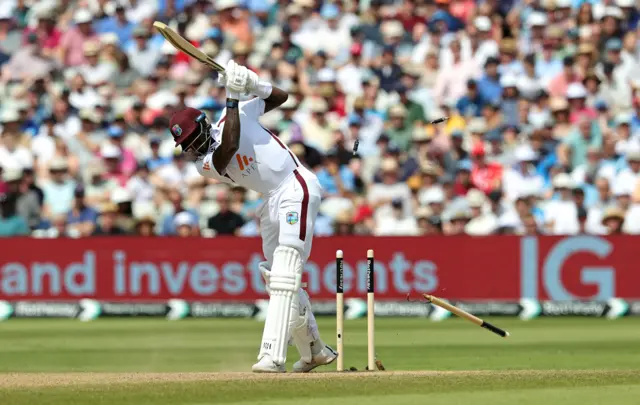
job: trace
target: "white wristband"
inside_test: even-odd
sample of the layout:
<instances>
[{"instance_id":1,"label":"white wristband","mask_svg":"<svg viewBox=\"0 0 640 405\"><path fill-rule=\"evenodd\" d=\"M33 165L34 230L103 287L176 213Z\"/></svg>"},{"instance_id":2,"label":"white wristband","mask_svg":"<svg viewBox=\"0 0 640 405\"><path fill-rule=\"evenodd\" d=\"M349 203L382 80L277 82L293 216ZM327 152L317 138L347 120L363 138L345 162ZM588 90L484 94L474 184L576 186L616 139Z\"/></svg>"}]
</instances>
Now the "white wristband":
<instances>
[{"instance_id":1,"label":"white wristband","mask_svg":"<svg viewBox=\"0 0 640 405\"><path fill-rule=\"evenodd\" d=\"M270 82L262 81L258 81L258 83L254 92L255 95L262 99L266 99L267 98L271 95L273 87L271 83Z\"/></svg>"},{"instance_id":2,"label":"white wristband","mask_svg":"<svg viewBox=\"0 0 640 405\"><path fill-rule=\"evenodd\" d=\"M238 92L233 91L227 88L226 89L226 97L229 98L237 100L241 99L240 98L240 93Z\"/></svg>"}]
</instances>

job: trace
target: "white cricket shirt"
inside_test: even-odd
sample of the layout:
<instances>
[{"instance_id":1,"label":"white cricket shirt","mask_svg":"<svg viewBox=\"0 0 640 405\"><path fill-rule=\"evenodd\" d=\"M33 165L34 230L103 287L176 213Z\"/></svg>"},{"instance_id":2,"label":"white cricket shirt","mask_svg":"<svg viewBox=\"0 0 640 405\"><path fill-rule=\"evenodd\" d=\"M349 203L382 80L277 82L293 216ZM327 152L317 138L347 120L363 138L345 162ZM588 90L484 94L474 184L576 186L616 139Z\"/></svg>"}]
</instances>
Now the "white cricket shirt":
<instances>
[{"instance_id":1,"label":"white cricket shirt","mask_svg":"<svg viewBox=\"0 0 640 405\"><path fill-rule=\"evenodd\" d=\"M212 160L214 151L220 145L226 112L226 108L222 113L222 119L217 123L212 125L213 144L208 153L196 160L196 168L202 176L215 179L230 184L236 184L248 189L263 193L268 193L278 187L300 164L291 151L274 135L260 124L258 118L264 113L265 101L257 97L249 101L239 103L240 129L240 147L222 175L215 170Z\"/></svg>"}]
</instances>

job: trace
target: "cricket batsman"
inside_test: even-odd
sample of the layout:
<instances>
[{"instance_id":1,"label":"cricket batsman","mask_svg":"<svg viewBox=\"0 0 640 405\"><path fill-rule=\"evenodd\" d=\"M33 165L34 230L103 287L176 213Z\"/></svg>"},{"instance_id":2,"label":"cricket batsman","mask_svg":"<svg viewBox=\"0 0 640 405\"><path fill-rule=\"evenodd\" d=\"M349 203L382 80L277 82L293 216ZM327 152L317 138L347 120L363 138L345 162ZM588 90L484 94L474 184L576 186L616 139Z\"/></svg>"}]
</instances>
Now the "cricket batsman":
<instances>
[{"instance_id":1,"label":"cricket batsman","mask_svg":"<svg viewBox=\"0 0 640 405\"><path fill-rule=\"evenodd\" d=\"M263 193L265 201L259 210L263 252L266 260L259 265L270 299L257 363L252 366L253 373L284 373L288 344L291 339L302 357L293 367L293 372L308 372L319 366L332 363L339 355L321 340L316 320L311 310L308 294L301 287L302 271L311 251L314 225L321 200L321 187L315 175L300 164L292 152L274 135L259 123L258 118L287 101L288 94L270 83L259 79L258 75L232 60L227 64L225 72L219 74L218 83L226 88L226 108L218 122L212 125L204 113L196 109L187 108L174 114L170 121L170 129L177 146L195 161L199 173L203 176ZM241 94L251 94L257 96L249 101L239 102Z\"/></svg>"}]
</instances>

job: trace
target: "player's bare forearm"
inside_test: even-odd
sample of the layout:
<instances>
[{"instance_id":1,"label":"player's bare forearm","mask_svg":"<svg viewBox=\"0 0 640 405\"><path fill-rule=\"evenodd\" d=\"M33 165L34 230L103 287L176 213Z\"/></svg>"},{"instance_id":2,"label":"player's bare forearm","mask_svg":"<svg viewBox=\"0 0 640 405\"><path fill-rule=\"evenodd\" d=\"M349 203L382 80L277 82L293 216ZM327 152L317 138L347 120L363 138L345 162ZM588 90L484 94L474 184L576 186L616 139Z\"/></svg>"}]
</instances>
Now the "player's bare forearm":
<instances>
[{"instance_id":1,"label":"player's bare forearm","mask_svg":"<svg viewBox=\"0 0 640 405\"><path fill-rule=\"evenodd\" d=\"M274 86L270 95L265 100L265 113L274 109L278 107L288 100L288 93Z\"/></svg>"},{"instance_id":2,"label":"player's bare forearm","mask_svg":"<svg viewBox=\"0 0 640 405\"><path fill-rule=\"evenodd\" d=\"M239 109L237 105L233 108L227 107L225 121L221 137L221 144L215 151L213 154L213 164L217 172L222 175L226 172L226 168L239 147L240 137L240 124Z\"/></svg>"}]
</instances>

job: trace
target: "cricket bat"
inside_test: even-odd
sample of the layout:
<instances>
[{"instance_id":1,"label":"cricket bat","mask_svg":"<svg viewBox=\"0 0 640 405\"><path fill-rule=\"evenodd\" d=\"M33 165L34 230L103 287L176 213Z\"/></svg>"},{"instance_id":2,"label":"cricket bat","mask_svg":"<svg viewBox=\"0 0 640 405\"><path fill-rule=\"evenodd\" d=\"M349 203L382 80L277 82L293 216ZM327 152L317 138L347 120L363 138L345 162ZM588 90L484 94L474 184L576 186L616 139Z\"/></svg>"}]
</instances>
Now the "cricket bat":
<instances>
[{"instance_id":1,"label":"cricket bat","mask_svg":"<svg viewBox=\"0 0 640 405\"><path fill-rule=\"evenodd\" d=\"M224 72L225 68L213 60L213 59L197 48L176 32L163 23L156 20L153 25L173 47L185 53L218 72Z\"/></svg>"},{"instance_id":2,"label":"cricket bat","mask_svg":"<svg viewBox=\"0 0 640 405\"><path fill-rule=\"evenodd\" d=\"M505 331L500 328L469 313L439 298L432 295L427 294L423 294L423 296L427 301L444 309L462 318L467 320L500 336L506 338L510 336L509 332Z\"/></svg>"}]
</instances>

